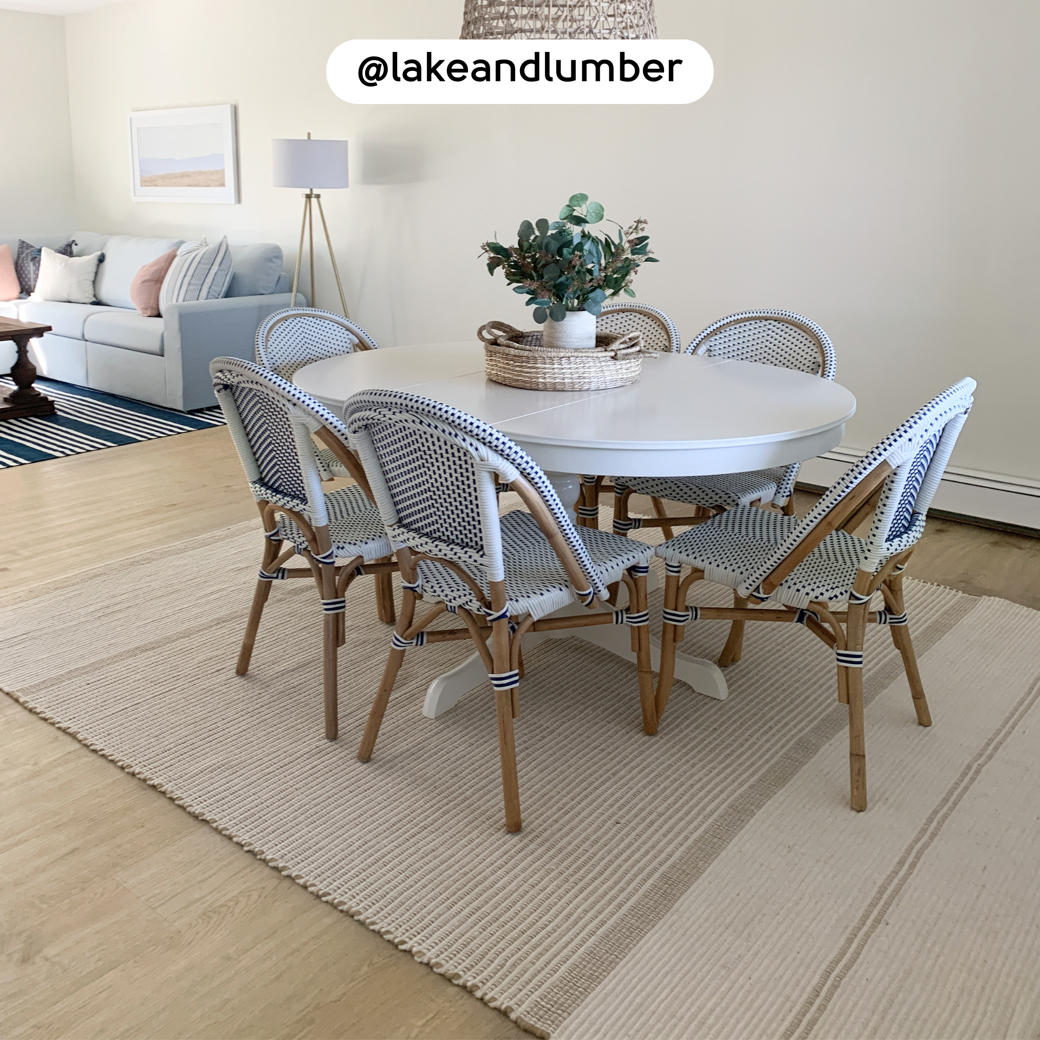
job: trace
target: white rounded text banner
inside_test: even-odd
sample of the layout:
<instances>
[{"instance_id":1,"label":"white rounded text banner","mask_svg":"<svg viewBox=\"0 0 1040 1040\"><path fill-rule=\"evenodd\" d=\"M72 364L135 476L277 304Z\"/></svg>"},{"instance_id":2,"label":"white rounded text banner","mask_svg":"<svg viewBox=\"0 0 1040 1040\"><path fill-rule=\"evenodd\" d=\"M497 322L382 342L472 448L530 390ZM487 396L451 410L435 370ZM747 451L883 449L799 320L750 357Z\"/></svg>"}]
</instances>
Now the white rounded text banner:
<instances>
[{"instance_id":1,"label":"white rounded text banner","mask_svg":"<svg viewBox=\"0 0 1040 1040\"><path fill-rule=\"evenodd\" d=\"M358 104L686 104L700 99L711 86L714 69L709 53L700 45L689 40L351 40L339 45L327 61L327 79L333 92L347 102Z\"/></svg>"}]
</instances>

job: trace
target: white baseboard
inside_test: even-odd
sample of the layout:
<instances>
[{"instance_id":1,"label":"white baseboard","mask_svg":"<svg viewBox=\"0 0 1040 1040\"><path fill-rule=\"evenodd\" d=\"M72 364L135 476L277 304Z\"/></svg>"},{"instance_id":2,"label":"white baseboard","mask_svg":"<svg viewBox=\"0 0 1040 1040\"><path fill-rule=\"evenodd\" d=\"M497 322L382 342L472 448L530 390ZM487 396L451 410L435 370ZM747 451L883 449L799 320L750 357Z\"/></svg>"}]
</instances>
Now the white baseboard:
<instances>
[{"instance_id":1,"label":"white baseboard","mask_svg":"<svg viewBox=\"0 0 1040 1040\"><path fill-rule=\"evenodd\" d=\"M1040 481L949 466L932 503L932 509L1003 524L1040 530ZM803 464L798 475L799 483L828 487L850 466L866 453L858 449L840 447Z\"/></svg>"}]
</instances>

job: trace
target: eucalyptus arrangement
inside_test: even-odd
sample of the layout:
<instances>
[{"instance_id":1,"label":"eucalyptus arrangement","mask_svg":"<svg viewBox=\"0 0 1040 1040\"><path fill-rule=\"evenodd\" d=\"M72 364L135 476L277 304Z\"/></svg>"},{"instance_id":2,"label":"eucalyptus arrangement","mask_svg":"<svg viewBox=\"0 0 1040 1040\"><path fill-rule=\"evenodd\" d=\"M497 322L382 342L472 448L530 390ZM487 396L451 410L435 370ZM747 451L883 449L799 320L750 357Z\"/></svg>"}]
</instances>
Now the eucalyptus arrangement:
<instances>
[{"instance_id":1,"label":"eucalyptus arrangement","mask_svg":"<svg viewBox=\"0 0 1040 1040\"><path fill-rule=\"evenodd\" d=\"M545 217L533 223L525 219L519 227L516 244L507 246L495 241L482 243L482 255L487 258L487 268L492 277L500 268L515 293L528 296L527 305L534 308L532 317L539 324L551 323L546 330L547 342L553 324L568 321L568 316L582 313L582 327L591 326L591 341L580 344L590 346L595 344L595 316L599 315L605 302L622 294L635 297L631 284L641 264L658 262L649 249L649 236L644 233L648 221L639 218L627 227L610 220L618 229L616 233L605 229L598 234L591 229L605 220L604 207L581 192L572 196L561 210L557 221L550 222Z\"/></svg>"}]
</instances>

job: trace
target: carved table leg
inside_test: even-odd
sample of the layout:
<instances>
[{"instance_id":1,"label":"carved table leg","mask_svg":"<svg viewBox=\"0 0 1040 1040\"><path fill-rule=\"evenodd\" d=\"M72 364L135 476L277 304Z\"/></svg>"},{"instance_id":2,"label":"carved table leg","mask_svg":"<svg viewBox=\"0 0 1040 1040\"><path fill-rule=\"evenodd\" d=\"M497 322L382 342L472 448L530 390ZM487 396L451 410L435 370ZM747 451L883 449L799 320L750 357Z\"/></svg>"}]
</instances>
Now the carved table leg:
<instances>
[{"instance_id":1,"label":"carved table leg","mask_svg":"<svg viewBox=\"0 0 1040 1040\"><path fill-rule=\"evenodd\" d=\"M17 348L17 358L10 372L17 388L5 397L0 405L0 420L20 417L52 415L56 413L55 403L33 386L38 371L28 358L28 344L31 336L25 335L14 338Z\"/></svg>"}]
</instances>

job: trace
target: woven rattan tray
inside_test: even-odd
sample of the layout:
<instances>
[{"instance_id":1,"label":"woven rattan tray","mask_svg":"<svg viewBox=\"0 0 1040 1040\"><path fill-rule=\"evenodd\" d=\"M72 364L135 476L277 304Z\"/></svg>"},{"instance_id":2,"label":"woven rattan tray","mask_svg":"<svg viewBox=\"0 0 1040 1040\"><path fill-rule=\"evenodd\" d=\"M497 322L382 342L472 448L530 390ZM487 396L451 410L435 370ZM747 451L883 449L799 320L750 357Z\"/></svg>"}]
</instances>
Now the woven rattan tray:
<instances>
[{"instance_id":1,"label":"woven rattan tray","mask_svg":"<svg viewBox=\"0 0 1040 1040\"><path fill-rule=\"evenodd\" d=\"M518 388L556 391L609 389L634 382L639 376L645 351L640 333L634 332L625 335L597 333L595 349L543 348L541 331L523 332L504 322L492 321L478 329L478 336L485 345L486 376L493 381Z\"/></svg>"}]
</instances>

